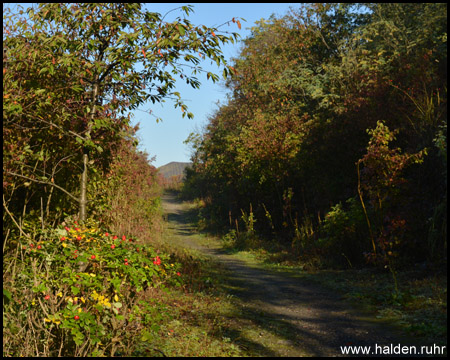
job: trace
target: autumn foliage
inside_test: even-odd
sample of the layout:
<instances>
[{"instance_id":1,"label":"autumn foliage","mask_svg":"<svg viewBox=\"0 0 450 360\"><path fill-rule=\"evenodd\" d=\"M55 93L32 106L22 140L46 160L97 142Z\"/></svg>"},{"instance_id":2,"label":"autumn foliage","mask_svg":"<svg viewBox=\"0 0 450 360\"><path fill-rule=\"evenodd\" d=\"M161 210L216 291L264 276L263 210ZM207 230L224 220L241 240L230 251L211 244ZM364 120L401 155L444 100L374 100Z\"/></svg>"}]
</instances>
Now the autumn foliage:
<instances>
[{"instance_id":1,"label":"autumn foliage","mask_svg":"<svg viewBox=\"0 0 450 360\"><path fill-rule=\"evenodd\" d=\"M194 150L193 168L188 174L185 191L206 201L205 221L236 231L246 230L249 208L254 216L254 230L271 242L286 247L300 258L318 258L323 265L346 267L366 264L367 260L383 266L395 263L401 265L446 259L446 113L447 85L446 4L307 4L291 10L287 15L257 22L233 65L236 72L225 84L229 92L228 102L218 108L201 134L192 134L189 140Z\"/></svg>"},{"instance_id":2,"label":"autumn foliage","mask_svg":"<svg viewBox=\"0 0 450 360\"><path fill-rule=\"evenodd\" d=\"M136 127L131 126L132 111L147 103L154 104L169 100L189 118L193 116L175 88L176 76L194 88L201 87L196 75L201 71L201 59L211 59L221 68L227 65L219 45L237 40L237 34L193 24L187 18L192 9L191 5L178 8L180 15L171 21L164 15L144 9L141 3L68 4L60 3L41 3L25 10L4 8L3 27L3 232L4 356L99 356L121 354L136 355L148 351L146 341L138 341L142 334L149 341L159 330L158 324L144 321L146 327L123 332L125 322L131 324L155 309L141 303L144 287L163 287L171 276L179 286L181 273L169 256L155 249L155 239L159 233L161 221L159 201L160 192L156 172L147 154L137 149ZM208 73L208 78L215 81L219 78L216 74ZM120 337L127 346L115 345ZM126 333L140 343L123 338Z\"/></svg>"}]
</instances>

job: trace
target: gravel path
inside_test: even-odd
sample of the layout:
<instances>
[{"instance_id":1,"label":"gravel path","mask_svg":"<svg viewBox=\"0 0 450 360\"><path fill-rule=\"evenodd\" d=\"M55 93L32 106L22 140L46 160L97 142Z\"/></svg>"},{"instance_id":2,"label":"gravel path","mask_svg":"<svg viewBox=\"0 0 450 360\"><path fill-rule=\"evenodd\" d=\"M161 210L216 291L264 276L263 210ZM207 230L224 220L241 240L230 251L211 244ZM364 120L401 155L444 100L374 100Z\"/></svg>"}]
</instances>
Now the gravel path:
<instances>
[{"instance_id":1,"label":"gravel path","mask_svg":"<svg viewBox=\"0 0 450 360\"><path fill-rule=\"evenodd\" d=\"M258 327L259 334L252 333L252 342L261 342L261 347L266 347L268 356L343 356L340 346L358 345L371 346L373 350L375 345L382 346L409 345L418 345L392 327L375 321L373 314L366 313L353 304L343 300L340 295L313 283L275 273L253 266L221 250L219 242L208 241L208 245L202 244L201 238L195 231L188 218L186 208L174 195L166 194L163 198L163 207L168 219L168 229L171 234L170 240L180 246L195 249L223 263L231 272L229 279L230 292L239 299L243 321Z\"/></svg>"}]
</instances>

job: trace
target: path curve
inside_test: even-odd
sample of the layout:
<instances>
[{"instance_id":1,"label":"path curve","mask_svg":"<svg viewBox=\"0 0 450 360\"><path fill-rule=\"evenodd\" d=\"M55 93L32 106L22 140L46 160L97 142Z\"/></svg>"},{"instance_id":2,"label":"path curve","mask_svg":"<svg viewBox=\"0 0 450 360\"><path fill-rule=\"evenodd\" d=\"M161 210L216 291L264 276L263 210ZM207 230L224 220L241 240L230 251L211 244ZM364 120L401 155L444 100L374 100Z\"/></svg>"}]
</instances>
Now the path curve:
<instances>
[{"instance_id":1,"label":"path curve","mask_svg":"<svg viewBox=\"0 0 450 360\"><path fill-rule=\"evenodd\" d=\"M343 356L340 346L376 346L391 346L412 344L409 338L392 327L376 322L373 315L365 312L331 291L313 283L275 273L253 266L223 251L218 242L212 243L208 240L208 247L200 243L198 235L187 217L186 206L172 194L165 194L162 198L162 205L168 221L168 229L171 234L170 239L175 245L195 249L223 263L233 273L229 278L231 292L242 301L242 314L247 314L249 319L260 324L261 328L260 336L269 336L272 328L282 328L289 333L286 337L279 339L272 345L270 350L273 356Z\"/></svg>"}]
</instances>

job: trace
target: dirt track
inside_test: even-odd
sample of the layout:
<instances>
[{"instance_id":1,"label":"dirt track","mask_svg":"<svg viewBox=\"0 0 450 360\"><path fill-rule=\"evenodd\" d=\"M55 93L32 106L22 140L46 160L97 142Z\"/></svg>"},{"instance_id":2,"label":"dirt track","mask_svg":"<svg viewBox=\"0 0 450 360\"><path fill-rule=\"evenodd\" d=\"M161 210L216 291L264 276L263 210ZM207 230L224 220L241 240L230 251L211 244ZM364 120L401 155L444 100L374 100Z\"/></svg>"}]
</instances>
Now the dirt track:
<instances>
[{"instance_id":1,"label":"dirt track","mask_svg":"<svg viewBox=\"0 0 450 360\"><path fill-rule=\"evenodd\" d=\"M163 198L163 207L167 217L170 236L170 241L180 246L195 249L223 263L232 272L228 278L230 292L239 299L242 321L258 328L256 336L254 330L247 341L260 342L261 353L270 356L344 356L339 347L351 345L382 346L399 345L418 345L392 327L377 322L373 314L366 313L353 304L343 300L340 296L324 288L306 281L270 272L264 269L253 266L221 250L219 242L209 238L206 246L189 221L186 208L174 195L166 194Z\"/></svg>"}]
</instances>

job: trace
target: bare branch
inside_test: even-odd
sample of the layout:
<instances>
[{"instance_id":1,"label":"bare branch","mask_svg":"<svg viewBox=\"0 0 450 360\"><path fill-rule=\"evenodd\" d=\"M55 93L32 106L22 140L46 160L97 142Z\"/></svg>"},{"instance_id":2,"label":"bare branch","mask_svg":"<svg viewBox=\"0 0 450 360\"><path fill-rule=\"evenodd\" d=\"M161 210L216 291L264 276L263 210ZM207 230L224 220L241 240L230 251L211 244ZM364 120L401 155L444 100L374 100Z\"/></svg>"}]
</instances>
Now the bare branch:
<instances>
[{"instance_id":1,"label":"bare branch","mask_svg":"<svg viewBox=\"0 0 450 360\"><path fill-rule=\"evenodd\" d=\"M4 208L15 224L19 230L21 235L23 235L28 238L31 239L31 236L25 233L22 229L22 228L17 222L14 217L11 213L8 208L5 200L5 196L3 194L3 204Z\"/></svg>"},{"instance_id":2,"label":"bare branch","mask_svg":"<svg viewBox=\"0 0 450 360\"><path fill-rule=\"evenodd\" d=\"M52 186L55 187L60 190L67 194L68 196L77 202L79 202L79 198L76 197L63 188L51 182L49 182L33 179L26 176L11 172L7 171L5 172L8 174L14 176L23 178L34 182Z\"/></svg>"}]
</instances>

